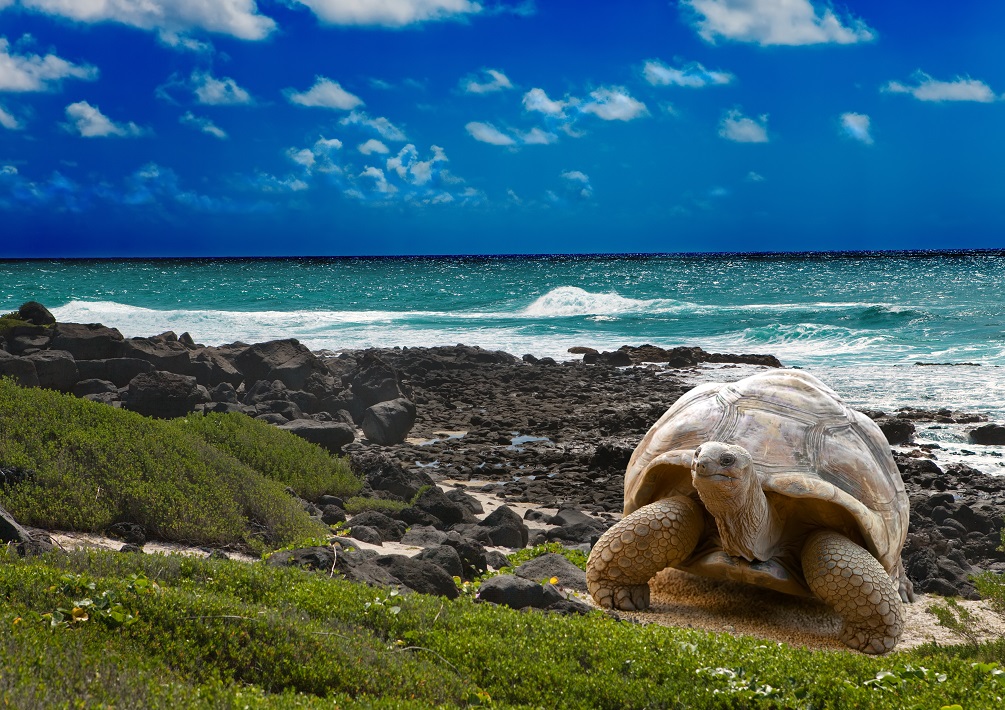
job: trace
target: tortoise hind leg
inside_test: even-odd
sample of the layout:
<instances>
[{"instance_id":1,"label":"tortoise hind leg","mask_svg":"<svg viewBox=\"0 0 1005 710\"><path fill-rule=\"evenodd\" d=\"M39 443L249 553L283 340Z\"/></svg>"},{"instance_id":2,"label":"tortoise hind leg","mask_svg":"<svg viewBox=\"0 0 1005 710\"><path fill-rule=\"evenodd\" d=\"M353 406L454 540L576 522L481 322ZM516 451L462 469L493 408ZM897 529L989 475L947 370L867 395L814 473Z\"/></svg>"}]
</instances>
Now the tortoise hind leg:
<instances>
[{"instance_id":1,"label":"tortoise hind leg","mask_svg":"<svg viewBox=\"0 0 1005 710\"><path fill-rule=\"evenodd\" d=\"M684 560L692 553L703 530L704 524L701 510L696 502L683 495L658 501L640 508L624 518L604 533L592 549L587 565L587 587L594 600L603 607L627 610L643 610L649 606L649 592L648 581L659 572Z\"/></svg>"},{"instance_id":2,"label":"tortoise hind leg","mask_svg":"<svg viewBox=\"0 0 1005 710\"><path fill-rule=\"evenodd\" d=\"M896 645L903 629L903 610L898 586L875 557L866 550L840 534L823 529L810 535L801 553L803 571L810 589L845 620L840 639L848 646L865 653L876 654L886 653Z\"/></svg>"}]
</instances>

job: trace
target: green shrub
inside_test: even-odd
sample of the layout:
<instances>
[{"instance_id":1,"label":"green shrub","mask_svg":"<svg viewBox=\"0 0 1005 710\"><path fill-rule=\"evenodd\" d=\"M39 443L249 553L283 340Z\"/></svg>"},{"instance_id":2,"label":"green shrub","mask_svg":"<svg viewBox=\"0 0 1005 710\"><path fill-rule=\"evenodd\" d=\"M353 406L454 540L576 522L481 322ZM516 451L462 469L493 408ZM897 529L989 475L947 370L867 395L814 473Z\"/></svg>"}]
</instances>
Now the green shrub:
<instances>
[{"instance_id":1,"label":"green shrub","mask_svg":"<svg viewBox=\"0 0 1005 710\"><path fill-rule=\"evenodd\" d=\"M141 415L46 390L19 388L7 379L0 379L0 464L19 467L35 472L29 480L0 490L0 503L23 524L51 529L99 531L118 521L138 522L158 539L209 545L243 545L259 549L325 533L285 491L282 483L271 479L172 422L150 419Z\"/></svg>"},{"instance_id":2,"label":"green shrub","mask_svg":"<svg viewBox=\"0 0 1005 710\"><path fill-rule=\"evenodd\" d=\"M20 318L19 313L17 311L0 315L0 336L4 335L10 330L16 327L27 326L32 326L33 324Z\"/></svg>"},{"instance_id":3,"label":"green shrub","mask_svg":"<svg viewBox=\"0 0 1005 710\"><path fill-rule=\"evenodd\" d=\"M345 501L345 510L352 515L366 511L375 511L387 514L391 514L399 512L409 505L408 503L401 501L361 497L352 497Z\"/></svg>"},{"instance_id":4,"label":"green shrub","mask_svg":"<svg viewBox=\"0 0 1005 710\"><path fill-rule=\"evenodd\" d=\"M214 413L203 416L194 414L175 421L178 426L198 436L215 447L230 454L240 461L268 477L290 487L301 497L314 500L325 494L345 497L353 495L361 489L362 482L351 470L345 458L332 456L325 450L286 431L239 413L218 414Z\"/></svg>"}]
</instances>

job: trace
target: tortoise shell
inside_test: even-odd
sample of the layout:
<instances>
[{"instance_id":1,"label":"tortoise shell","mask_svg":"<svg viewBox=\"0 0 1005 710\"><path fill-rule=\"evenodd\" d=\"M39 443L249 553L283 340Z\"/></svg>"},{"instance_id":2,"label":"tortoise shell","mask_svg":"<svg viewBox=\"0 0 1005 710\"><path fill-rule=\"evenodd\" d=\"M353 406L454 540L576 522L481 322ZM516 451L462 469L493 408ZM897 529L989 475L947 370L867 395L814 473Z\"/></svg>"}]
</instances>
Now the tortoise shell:
<instances>
[{"instance_id":1,"label":"tortoise shell","mask_svg":"<svg viewBox=\"0 0 1005 710\"><path fill-rule=\"evenodd\" d=\"M696 496L690 468L693 451L704 442L715 441L743 446L750 454L763 490L786 521L788 542L814 528L832 527L866 547L895 578L900 576L900 556L908 528L909 500L885 435L870 418L849 408L835 392L811 375L797 370L772 370L729 384L709 383L687 392L653 425L637 447L626 469L624 515L659 499L674 495Z\"/></svg>"}]
</instances>

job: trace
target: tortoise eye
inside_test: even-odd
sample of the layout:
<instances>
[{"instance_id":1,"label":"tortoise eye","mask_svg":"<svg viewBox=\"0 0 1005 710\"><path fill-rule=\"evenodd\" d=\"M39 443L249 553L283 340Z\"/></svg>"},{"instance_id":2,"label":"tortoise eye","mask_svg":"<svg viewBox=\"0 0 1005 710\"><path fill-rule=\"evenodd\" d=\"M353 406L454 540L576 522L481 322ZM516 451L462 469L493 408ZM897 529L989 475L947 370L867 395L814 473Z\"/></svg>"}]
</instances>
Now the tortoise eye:
<instances>
[{"instance_id":1,"label":"tortoise eye","mask_svg":"<svg viewBox=\"0 0 1005 710\"><path fill-rule=\"evenodd\" d=\"M736 456L730 453L723 453L719 458L719 464L725 467L732 466L736 461Z\"/></svg>"}]
</instances>

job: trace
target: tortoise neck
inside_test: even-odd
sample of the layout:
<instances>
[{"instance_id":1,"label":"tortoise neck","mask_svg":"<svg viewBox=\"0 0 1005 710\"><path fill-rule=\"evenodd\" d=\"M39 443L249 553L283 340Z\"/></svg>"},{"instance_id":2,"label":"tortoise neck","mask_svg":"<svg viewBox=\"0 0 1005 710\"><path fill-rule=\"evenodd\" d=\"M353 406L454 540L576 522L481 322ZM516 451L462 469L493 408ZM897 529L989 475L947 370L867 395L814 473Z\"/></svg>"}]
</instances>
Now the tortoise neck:
<instances>
[{"instance_id":1,"label":"tortoise neck","mask_svg":"<svg viewBox=\"0 0 1005 710\"><path fill-rule=\"evenodd\" d=\"M747 475L732 485L726 486L711 482L696 483L696 488L702 502L715 519L724 550L729 555L752 561L756 560L767 561L773 557L776 545L781 536L781 521L762 490L758 477L751 467Z\"/></svg>"}]
</instances>

